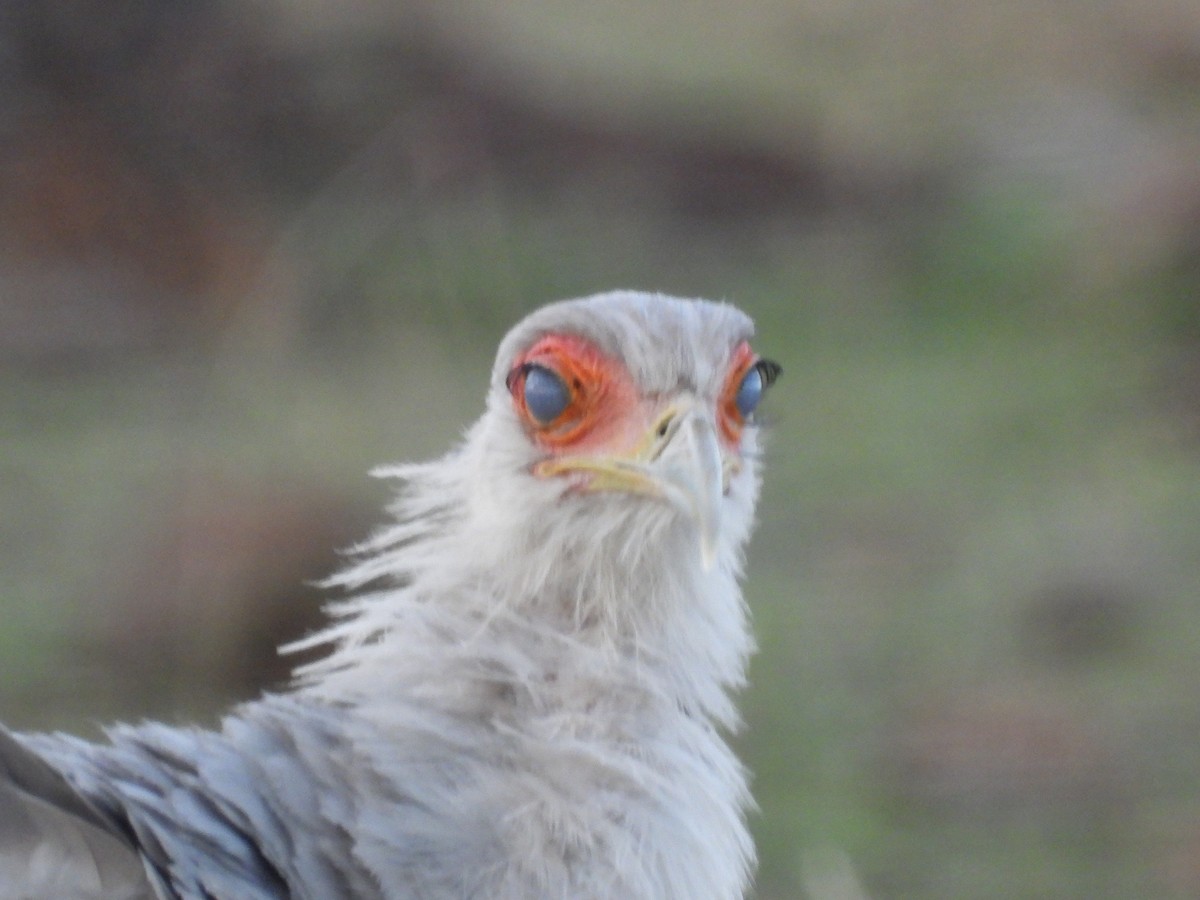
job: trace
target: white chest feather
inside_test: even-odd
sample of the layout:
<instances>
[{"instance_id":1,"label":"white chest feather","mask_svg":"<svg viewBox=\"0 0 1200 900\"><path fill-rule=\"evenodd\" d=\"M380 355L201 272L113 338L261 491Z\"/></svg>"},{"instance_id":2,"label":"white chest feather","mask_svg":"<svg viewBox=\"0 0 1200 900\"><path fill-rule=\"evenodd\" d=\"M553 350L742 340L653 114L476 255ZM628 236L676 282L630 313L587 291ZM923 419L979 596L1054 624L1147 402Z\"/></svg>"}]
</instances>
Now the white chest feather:
<instances>
[{"instance_id":1,"label":"white chest feather","mask_svg":"<svg viewBox=\"0 0 1200 900\"><path fill-rule=\"evenodd\" d=\"M503 680L493 664L472 683L429 685L424 702L376 702L360 709L356 751L367 757L376 782L364 787L363 856L384 885L421 885L415 896L513 898L621 898L655 900L730 900L743 894L754 856L742 817L748 801L744 772L708 718L674 702L648 671L584 672L560 669L542 673L536 684L527 670L519 682ZM612 660L624 667L637 667L631 660ZM410 808L411 815L397 815L397 806Z\"/></svg>"}]
</instances>

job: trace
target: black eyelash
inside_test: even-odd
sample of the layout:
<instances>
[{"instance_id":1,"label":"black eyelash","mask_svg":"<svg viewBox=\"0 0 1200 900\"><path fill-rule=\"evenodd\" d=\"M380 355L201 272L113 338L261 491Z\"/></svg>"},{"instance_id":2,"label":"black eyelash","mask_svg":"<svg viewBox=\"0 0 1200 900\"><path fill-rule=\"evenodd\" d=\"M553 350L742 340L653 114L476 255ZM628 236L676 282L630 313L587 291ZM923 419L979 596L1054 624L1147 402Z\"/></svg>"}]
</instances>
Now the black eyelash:
<instances>
[{"instance_id":1,"label":"black eyelash","mask_svg":"<svg viewBox=\"0 0 1200 900\"><path fill-rule=\"evenodd\" d=\"M506 387L510 393L514 392L519 379L527 375L529 371L533 368L535 364L531 362L527 362L515 367L510 371L505 380Z\"/></svg>"},{"instance_id":2,"label":"black eyelash","mask_svg":"<svg viewBox=\"0 0 1200 900\"><path fill-rule=\"evenodd\" d=\"M773 384L782 372L782 366L775 361L764 358L758 360L755 364L754 368L758 370L762 379L764 388L768 387Z\"/></svg>"}]
</instances>

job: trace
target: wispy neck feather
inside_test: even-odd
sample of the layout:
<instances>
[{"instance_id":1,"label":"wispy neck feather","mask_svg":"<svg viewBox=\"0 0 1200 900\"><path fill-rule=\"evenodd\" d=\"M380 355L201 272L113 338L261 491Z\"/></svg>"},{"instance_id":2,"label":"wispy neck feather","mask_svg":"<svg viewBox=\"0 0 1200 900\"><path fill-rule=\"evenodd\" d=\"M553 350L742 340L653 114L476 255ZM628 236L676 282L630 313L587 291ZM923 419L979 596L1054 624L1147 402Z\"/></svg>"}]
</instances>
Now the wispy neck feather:
<instances>
[{"instance_id":1,"label":"wispy neck feather","mask_svg":"<svg viewBox=\"0 0 1200 900\"><path fill-rule=\"evenodd\" d=\"M559 496L562 487L494 476L471 452L481 441L471 441L438 462L382 469L376 474L402 479L403 487L393 510L397 521L357 548L357 560L328 582L353 594L330 607L335 623L292 647L332 646L331 654L297 672L303 687L341 701L357 702L384 688L409 690L435 678L446 689L456 677L475 684L487 681L549 693L562 669L610 682L610 687L653 691L728 728L737 723L728 691L741 685L751 642L736 577L740 568L740 540L726 551L712 570L702 571L694 534L670 507L644 500L631 515L627 496Z\"/></svg>"}]
</instances>

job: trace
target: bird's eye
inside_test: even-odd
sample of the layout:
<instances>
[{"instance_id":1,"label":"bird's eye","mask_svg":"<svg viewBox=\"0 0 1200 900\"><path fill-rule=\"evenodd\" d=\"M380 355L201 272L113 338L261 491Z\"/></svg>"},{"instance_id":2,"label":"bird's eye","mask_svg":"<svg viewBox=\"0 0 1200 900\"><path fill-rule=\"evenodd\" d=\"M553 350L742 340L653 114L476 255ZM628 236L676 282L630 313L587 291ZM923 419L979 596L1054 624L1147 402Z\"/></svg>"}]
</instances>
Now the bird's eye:
<instances>
[{"instance_id":1,"label":"bird's eye","mask_svg":"<svg viewBox=\"0 0 1200 900\"><path fill-rule=\"evenodd\" d=\"M761 399L763 388L762 374L757 366L750 369L743 378L735 397L735 402L739 411L743 417L748 417L753 413Z\"/></svg>"},{"instance_id":2,"label":"bird's eye","mask_svg":"<svg viewBox=\"0 0 1200 900\"><path fill-rule=\"evenodd\" d=\"M756 409L766 388L775 380L781 370L777 363L767 360L760 360L747 371L740 384L735 396L735 403L739 412L743 418L748 418Z\"/></svg>"},{"instance_id":3,"label":"bird's eye","mask_svg":"<svg viewBox=\"0 0 1200 900\"><path fill-rule=\"evenodd\" d=\"M570 392L564 381L553 371L540 365L530 364L526 370L523 381L523 397L526 409L534 420L541 425L548 425L560 416L567 408L571 400Z\"/></svg>"}]
</instances>

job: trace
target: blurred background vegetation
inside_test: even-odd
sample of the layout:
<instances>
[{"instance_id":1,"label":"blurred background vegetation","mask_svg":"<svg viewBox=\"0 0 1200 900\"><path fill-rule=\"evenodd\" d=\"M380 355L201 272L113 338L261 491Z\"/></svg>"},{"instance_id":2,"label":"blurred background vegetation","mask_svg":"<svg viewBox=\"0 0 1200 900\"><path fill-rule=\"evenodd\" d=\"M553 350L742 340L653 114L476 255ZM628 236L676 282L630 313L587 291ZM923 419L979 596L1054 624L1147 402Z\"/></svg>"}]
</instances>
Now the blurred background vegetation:
<instances>
[{"instance_id":1,"label":"blurred background vegetation","mask_svg":"<svg viewBox=\"0 0 1200 900\"><path fill-rule=\"evenodd\" d=\"M748 588L760 638L739 745L756 774L759 898L1200 897L1200 7L1192 0L762 0L742 3L639 2L231 0L27 0L0 11L0 718L20 727L84 731L112 718L204 719L286 677L272 647L319 622L318 578L379 519L387 488L364 477L373 464L440 454L479 412L495 342L521 313L552 299L626 286L733 300L757 317L760 349L786 368L772 396L768 476Z\"/></svg>"}]
</instances>

